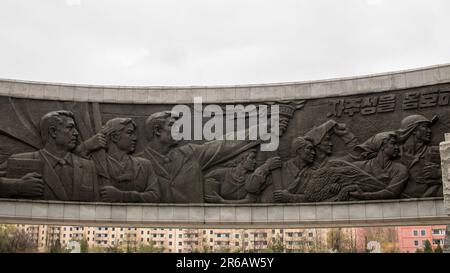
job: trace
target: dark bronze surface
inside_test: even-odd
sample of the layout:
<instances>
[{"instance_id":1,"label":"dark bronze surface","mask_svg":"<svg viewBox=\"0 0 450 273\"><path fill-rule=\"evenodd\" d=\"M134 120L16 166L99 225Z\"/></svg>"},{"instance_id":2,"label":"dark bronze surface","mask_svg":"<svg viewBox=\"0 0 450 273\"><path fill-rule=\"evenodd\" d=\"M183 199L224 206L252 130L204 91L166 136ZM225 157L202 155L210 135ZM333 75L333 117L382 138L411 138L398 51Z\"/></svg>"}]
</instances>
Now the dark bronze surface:
<instances>
[{"instance_id":1,"label":"dark bronze surface","mask_svg":"<svg viewBox=\"0 0 450 273\"><path fill-rule=\"evenodd\" d=\"M53 101L0 97L1 116L0 121L0 198L26 198L50 200L158 203L223 203L227 204L367 200L432 197L442 196L441 166L438 147L450 125L450 84L443 84L412 89L344 97L315 99L280 103L280 117L286 121L281 129L280 147L274 152L262 152L259 148L261 141L176 141L169 135L174 119L168 113L174 105L143 105Z\"/></svg>"}]
</instances>

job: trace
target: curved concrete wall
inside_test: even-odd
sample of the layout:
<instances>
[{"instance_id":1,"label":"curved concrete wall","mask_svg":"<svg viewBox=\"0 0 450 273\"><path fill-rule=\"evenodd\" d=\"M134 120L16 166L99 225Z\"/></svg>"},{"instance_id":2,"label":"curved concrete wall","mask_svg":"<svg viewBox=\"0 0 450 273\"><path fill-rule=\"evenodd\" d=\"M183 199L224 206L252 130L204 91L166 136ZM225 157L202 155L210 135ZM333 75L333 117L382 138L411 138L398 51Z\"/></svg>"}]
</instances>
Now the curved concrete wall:
<instances>
[{"instance_id":1,"label":"curved concrete wall","mask_svg":"<svg viewBox=\"0 0 450 273\"><path fill-rule=\"evenodd\" d=\"M0 96L6 96L37 99L74 101L84 101L118 103L157 104L192 103L193 96L201 96L204 103L256 102L260 101L304 99L344 96L358 94L372 93L431 85L450 82L450 63L417 69L371 75L336 79L302 82L267 84L224 86L159 87L102 86L90 85L75 85L24 81L0 79Z\"/></svg>"},{"instance_id":2,"label":"curved concrete wall","mask_svg":"<svg viewBox=\"0 0 450 273\"><path fill-rule=\"evenodd\" d=\"M445 212L443 198L426 200L397 200L387 201L302 204L262 204L235 206L226 206L206 204L190 204L178 205L164 204L154 205L150 204L136 205L127 204L83 203L0 199L0 223L15 223L19 222L102 225L106 223L114 225L153 226L223 226L244 227L291 226L304 227L421 224L435 224L450 223L450 216ZM357 77L306 82L253 85L225 86L161 87L132 87L75 85L9 80L0 80L0 96L49 100L102 102L117 103L158 104L191 103L194 96L202 96L204 103L237 103L335 97L405 89L445 83L450 83L450 64L446 64L418 69Z\"/></svg>"}]
</instances>

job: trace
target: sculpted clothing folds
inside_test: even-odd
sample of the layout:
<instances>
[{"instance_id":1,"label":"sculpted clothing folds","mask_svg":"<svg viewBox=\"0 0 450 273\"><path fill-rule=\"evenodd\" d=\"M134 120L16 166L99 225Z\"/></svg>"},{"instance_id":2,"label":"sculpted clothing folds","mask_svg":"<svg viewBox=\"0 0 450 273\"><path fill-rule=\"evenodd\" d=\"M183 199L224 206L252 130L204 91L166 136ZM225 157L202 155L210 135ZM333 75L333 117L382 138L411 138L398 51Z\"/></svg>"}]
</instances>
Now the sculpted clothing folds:
<instances>
[{"instance_id":1,"label":"sculpted clothing folds","mask_svg":"<svg viewBox=\"0 0 450 273\"><path fill-rule=\"evenodd\" d=\"M367 199L389 199L400 198L400 196L405 187L408 180L408 171L406 167L402 164L394 161L388 161L384 167L380 164L376 157L369 160L356 162L352 163L375 178L380 182L386 186L383 189L378 191L366 192Z\"/></svg>"},{"instance_id":2,"label":"sculpted clothing folds","mask_svg":"<svg viewBox=\"0 0 450 273\"><path fill-rule=\"evenodd\" d=\"M257 197L266 184L266 177L268 172L260 168L259 168L252 173L247 174L243 176L238 176L235 172L235 168L222 168L210 172L206 177L206 185L207 189L205 189L206 194L210 194L214 191L220 195L224 200L240 200L247 199L248 202L252 201L257 202Z\"/></svg>"},{"instance_id":3,"label":"sculpted clothing folds","mask_svg":"<svg viewBox=\"0 0 450 273\"><path fill-rule=\"evenodd\" d=\"M79 157L69 152L65 158L59 158L53 155L44 149L35 152L11 155L12 159L31 159L43 161L43 172L42 174L45 185L43 195L38 199L49 200L74 201L99 201L99 193L96 169L92 161Z\"/></svg>"},{"instance_id":4,"label":"sculpted clothing folds","mask_svg":"<svg viewBox=\"0 0 450 273\"><path fill-rule=\"evenodd\" d=\"M107 154L106 157L107 175L100 173L101 180L103 185L111 185L122 191L121 202L131 202L148 203L159 202L160 198L160 191L158 179L154 171L150 161L139 157L128 156L124 164L116 160Z\"/></svg>"},{"instance_id":5,"label":"sculpted clothing folds","mask_svg":"<svg viewBox=\"0 0 450 273\"><path fill-rule=\"evenodd\" d=\"M207 169L217 164L229 159L250 148L260 143L251 143L244 141L230 141L225 140L221 141L212 141L201 145L193 144L188 144L171 149L167 155L163 155L147 146L144 151L137 155L150 160L160 181L161 191L161 201L172 203L204 203L204 181L203 172Z\"/></svg>"}]
</instances>

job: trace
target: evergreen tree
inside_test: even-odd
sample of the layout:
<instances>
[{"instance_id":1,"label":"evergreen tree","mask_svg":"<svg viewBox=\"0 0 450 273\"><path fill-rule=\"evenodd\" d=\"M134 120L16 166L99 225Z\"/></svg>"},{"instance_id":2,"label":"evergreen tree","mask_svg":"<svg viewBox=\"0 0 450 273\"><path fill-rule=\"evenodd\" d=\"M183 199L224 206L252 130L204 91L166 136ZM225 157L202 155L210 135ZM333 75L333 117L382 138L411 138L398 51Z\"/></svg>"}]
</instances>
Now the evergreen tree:
<instances>
[{"instance_id":1,"label":"evergreen tree","mask_svg":"<svg viewBox=\"0 0 450 273\"><path fill-rule=\"evenodd\" d=\"M429 240L426 240L424 244L424 253L433 253L432 245L431 244Z\"/></svg>"}]
</instances>

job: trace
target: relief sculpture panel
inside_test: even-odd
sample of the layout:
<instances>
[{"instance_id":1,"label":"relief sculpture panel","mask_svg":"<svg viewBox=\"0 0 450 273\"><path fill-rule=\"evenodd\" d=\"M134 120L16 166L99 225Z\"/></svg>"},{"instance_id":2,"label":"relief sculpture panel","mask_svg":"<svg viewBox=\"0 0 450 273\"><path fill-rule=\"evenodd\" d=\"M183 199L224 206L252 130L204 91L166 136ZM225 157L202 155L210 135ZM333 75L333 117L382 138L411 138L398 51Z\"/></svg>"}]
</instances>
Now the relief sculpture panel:
<instances>
[{"instance_id":1,"label":"relief sculpture panel","mask_svg":"<svg viewBox=\"0 0 450 273\"><path fill-rule=\"evenodd\" d=\"M262 151L263 140L232 140L225 138L211 141L178 139L171 133L181 114L173 111L174 104L140 104L56 101L5 97L0 97L0 198L11 198L91 202L152 203L217 203L228 204L328 202L434 197L442 196L442 185L439 146L450 126L450 83L410 89L348 96L286 101L267 101L264 105L279 105L279 123L274 125L278 127L279 145L275 151ZM202 117L201 122L206 125L211 116ZM250 126L242 131L243 135L250 134ZM250 114L243 118L248 123Z\"/></svg>"}]
</instances>

